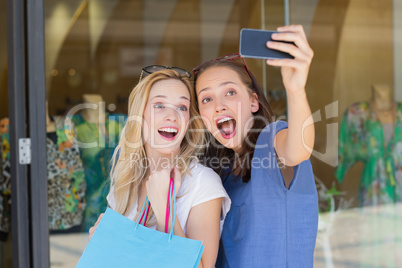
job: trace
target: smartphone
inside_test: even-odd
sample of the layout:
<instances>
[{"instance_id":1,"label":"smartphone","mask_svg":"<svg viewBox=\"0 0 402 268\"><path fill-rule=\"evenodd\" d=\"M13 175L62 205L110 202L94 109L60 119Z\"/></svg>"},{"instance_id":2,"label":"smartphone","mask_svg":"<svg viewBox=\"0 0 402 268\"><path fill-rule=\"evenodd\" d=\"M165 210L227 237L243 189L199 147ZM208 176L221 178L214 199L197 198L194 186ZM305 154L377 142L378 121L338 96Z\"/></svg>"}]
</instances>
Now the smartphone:
<instances>
[{"instance_id":1,"label":"smartphone","mask_svg":"<svg viewBox=\"0 0 402 268\"><path fill-rule=\"evenodd\" d=\"M239 52L242 57L254 58L269 59L293 59L294 57L288 53L268 48L266 44L269 41L274 41L279 42L276 40L272 40L270 36L274 33L277 33L277 31L262 30L242 28L240 33L240 37ZM278 41L280 42L289 43L294 45L294 43L292 42Z\"/></svg>"}]
</instances>

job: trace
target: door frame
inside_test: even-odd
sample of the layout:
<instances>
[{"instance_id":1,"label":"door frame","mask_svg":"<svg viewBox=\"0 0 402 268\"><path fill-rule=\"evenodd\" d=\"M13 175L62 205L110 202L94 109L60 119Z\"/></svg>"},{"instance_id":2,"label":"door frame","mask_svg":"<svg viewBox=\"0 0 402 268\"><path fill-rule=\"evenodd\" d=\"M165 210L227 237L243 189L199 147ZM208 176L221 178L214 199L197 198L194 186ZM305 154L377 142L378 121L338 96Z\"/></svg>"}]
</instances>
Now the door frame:
<instances>
[{"instance_id":1,"label":"door frame","mask_svg":"<svg viewBox=\"0 0 402 268\"><path fill-rule=\"evenodd\" d=\"M12 213L12 237L13 267L49 267L50 260L49 255L49 242L47 196L46 130L45 109L45 98L46 94L45 85L44 9L43 0L7 0L7 35L8 75L10 151L12 204L11 209ZM20 164L19 149L19 141L23 138L31 138L31 161L30 165Z\"/></svg>"}]
</instances>

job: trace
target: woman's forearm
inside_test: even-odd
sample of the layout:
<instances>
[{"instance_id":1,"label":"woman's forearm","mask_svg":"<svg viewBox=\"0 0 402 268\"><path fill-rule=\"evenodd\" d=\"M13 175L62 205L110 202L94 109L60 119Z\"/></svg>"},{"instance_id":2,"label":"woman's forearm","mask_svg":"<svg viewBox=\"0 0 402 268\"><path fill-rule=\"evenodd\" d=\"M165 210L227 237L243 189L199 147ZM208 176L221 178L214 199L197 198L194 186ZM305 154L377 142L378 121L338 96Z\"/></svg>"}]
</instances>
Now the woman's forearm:
<instances>
[{"instance_id":1,"label":"woman's forearm","mask_svg":"<svg viewBox=\"0 0 402 268\"><path fill-rule=\"evenodd\" d=\"M313 149L315 136L314 123L305 90L301 90L296 92L287 92L288 108L288 129L285 141L285 150L287 165L292 166L296 165L309 158Z\"/></svg>"}]
</instances>

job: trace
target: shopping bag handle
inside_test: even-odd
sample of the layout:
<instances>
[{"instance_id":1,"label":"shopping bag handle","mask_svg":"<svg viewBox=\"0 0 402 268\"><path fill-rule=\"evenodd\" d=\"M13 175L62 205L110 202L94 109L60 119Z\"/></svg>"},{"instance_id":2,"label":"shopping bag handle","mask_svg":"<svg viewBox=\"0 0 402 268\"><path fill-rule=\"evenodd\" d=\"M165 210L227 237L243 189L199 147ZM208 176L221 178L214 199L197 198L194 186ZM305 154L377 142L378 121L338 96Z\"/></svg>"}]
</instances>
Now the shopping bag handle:
<instances>
[{"instance_id":1,"label":"shopping bag handle","mask_svg":"<svg viewBox=\"0 0 402 268\"><path fill-rule=\"evenodd\" d=\"M169 238L169 243L173 235L174 226L176 213L176 194L175 189L174 182L173 178L170 178L169 191L168 196L166 213L165 224L165 233L167 233L168 225L169 221L169 217L170 215L171 224L171 228Z\"/></svg>"},{"instance_id":2,"label":"shopping bag handle","mask_svg":"<svg viewBox=\"0 0 402 268\"><path fill-rule=\"evenodd\" d=\"M150 204L148 197L147 195L140 213L141 216L138 223L144 225L145 227L149 213L150 207L151 207ZM145 212L144 210L144 206L146 205Z\"/></svg>"},{"instance_id":3,"label":"shopping bag handle","mask_svg":"<svg viewBox=\"0 0 402 268\"><path fill-rule=\"evenodd\" d=\"M171 229L169 233L169 241L170 241L173 235L174 226L175 222L176 210L176 193L175 189L174 180L173 178L170 178L169 188L169 192L168 194L166 211L165 226L165 233L168 233L168 226L169 220L170 218L171 225ZM137 220L136 223L135 230L139 224L145 225L147 221L148 216L151 205L149 201L148 196L146 196L146 198L144 202L141 210L140 215Z\"/></svg>"},{"instance_id":4,"label":"shopping bag handle","mask_svg":"<svg viewBox=\"0 0 402 268\"><path fill-rule=\"evenodd\" d=\"M141 224L145 226L149 213L150 207L150 203L147 195L146 198L144 202L141 210L140 215L137 220L136 223L135 229L137 229L138 224ZM145 211L144 209L145 207Z\"/></svg>"},{"instance_id":5,"label":"shopping bag handle","mask_svg":"<svg viewBox=\"0 0 402 268\"><path fill-rule=\"evenodd\" d=\"M168 231L168 229L169 217L171 221L171 226L170 237L170 239L173 234L173 231L175 220L176 211L175 213L176 206L175 201L176 203L176 194L175 189L174 182L173 178L170 178L169 191L168 195L166 212L165 223L165 233L169 232ZM172 209L169 208L173 207L172 208Z\"/></svg>"},{"instance_id":6,"label":"shopping bag handle","mask_svg":"<svg viewBox=\"0 0 402 268\"><path fill-rule=\"evenodd\" d=\"M171 192L171 188L172 180L170 179L168 191L168 193L166 205L166 210L165 223L165 227L164 232L167 233L168 231L168 226L170 215L170 208Z\"/></svg>"}]
</instances>

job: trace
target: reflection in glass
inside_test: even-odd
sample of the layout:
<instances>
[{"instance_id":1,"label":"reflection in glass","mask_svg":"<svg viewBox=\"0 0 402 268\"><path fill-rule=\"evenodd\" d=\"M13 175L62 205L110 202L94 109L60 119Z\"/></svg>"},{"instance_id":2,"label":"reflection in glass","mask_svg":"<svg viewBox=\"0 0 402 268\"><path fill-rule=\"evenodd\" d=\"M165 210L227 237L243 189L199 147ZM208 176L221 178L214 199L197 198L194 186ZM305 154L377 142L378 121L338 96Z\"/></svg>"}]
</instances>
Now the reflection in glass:
<instances>
[{"instance_id":1,"label":"reflection in glass","mask_svg":"<svg viewBox=\"0 0 402 268\"><path fill-rule=\"evenodd\" d=\"M60 131L73 130L71 134L77 141L87 145L96 144L89 149L78 145L79 157L74 168L78 175L67 177L76 181L68 186L77 197L66 200L67 209L83 210L81 223L72 230L50 235L52 263L74 267L87 243L87 230L106 206L106 199L110 159L126 117L129 92L138 81L142 67L153 64L176 66L189 70L206 60L238 51L239 32L241 28L262 28L274 30L284 22L284 1L194 1L179 1L79 0L61 1L45 1L46 79L50 118L70 118L72 126ZM338 151L338 130L342 128L340 115L355 102L367 102L370 98L372 84L386 83L398 97L402 90L393 84L395 71L393 53L393 33L399 32L400 24L392 25L392 14L399 14L401 10L393 9L391 0L374 0L368 4L361 0L339 1L334 4L323 1L290 1L290 19L292 24L303 24L315 54L309 77L307 93L312 110L316 115L316 145L311 159L321 199L320 231L316 249L316 267L346 267L350 266L397 267L401 262L401 231L397 225L401 211L400 206L385 205L380 207L350 208L358 206L358 196L363 168L357 164L350 168L341 184L337 183L335 175ZM287 105L279 68L265 68L262 60L247 59L247 65L262 83L277 116L286 115ZM388 190L401 184L400 167L387 161L376 166L376 171L386 172L390 165L395 168L394 181L387 179L369 188L390 194ZM0 42L0 98L6 100L6 64L3 56L5 49ZM361 138L358 143L351 143L358 155L368 157ZM80 160L85 176L85 199L81 199L84 184L80 178ZM393 155L400 158L400 142L396 142ZM0 108L1 117L7 116L7 110L5 102ZM0 7L0 20L5 19L5 8ZM401 133L395 131L393 141ZM371 204L380 202L370 198ZM344 127L349 132L356 128ZM381 137L375 141L381 143Z\"/></svg>"}]
</instances>

